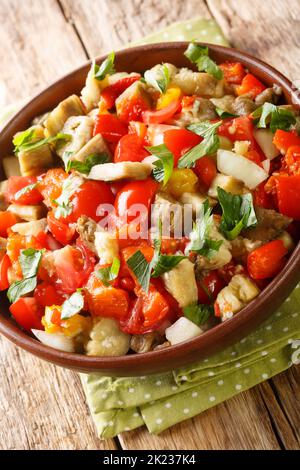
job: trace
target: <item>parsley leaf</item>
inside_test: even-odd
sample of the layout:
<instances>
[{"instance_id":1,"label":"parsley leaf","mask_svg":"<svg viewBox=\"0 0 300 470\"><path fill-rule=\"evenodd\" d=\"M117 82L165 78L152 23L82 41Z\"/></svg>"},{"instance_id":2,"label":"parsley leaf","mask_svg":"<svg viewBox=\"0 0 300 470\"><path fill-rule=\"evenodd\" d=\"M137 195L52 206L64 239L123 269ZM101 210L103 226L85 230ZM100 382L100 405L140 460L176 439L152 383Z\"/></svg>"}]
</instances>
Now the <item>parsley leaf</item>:
<instances>
[{"instance_id":1,"label":"parsley leaf","mask_svg":"<svg viewBox=\"0 0 300 470\"><path fill-rule=\"evenodd\" d=\"M173 155L166 146L165 144L155 146L151 147L145 147L150 153L159 159L152 164L156 167L153 169L153 176L155 180L159 182L163 182L164 187L172 175L174 164L174 159Z\"/></svg>"},{"instance_id":2,"label":"parsley leaf","mask_svg":"<svg viewBox=\"0 0 300 470\"><path fill-rule=\"evenodd\" d=\"M126 262L127 264L134 274L139 284L144 291L148 292L150 281L152 267L151 263L148 263L142 252L138 249Z\"/></svg>"},{"instance_id":3,"label":"parsley leaf","mask_svg":"<svg viewBox=\"0 0 300 470\"><path fill-rule=\"evenodd\" d=\"M201 46L194 43L190 43L184 54L191 62L197 65L199 72L204 71L212 75L215 79L220 80L223 78L223 73L221 69L217 65L209 56L209 50L207 46Z\"/></svg>"},{"instance_id":4,"label":"parsley leaf","mask_svg":"<svg viewBox=\"0 0 300 470\"><path fill-rule=\"evenodd\" d=\"M223 119L237 117L237 115L233 114L222 109L218 107L217 108L216 106L215 111L221 119Z\"/></svg>"},{"instance_id":5,"label":"parsley leaf","mask_svg":"<svg viewBox=\"0 0 300 470\"><path fill-rule=\"evenodd\" d=\"M14 198L16 200L18 200L22 196L26 194L34 189L38 186L38 182L31 184L24 187L20 190L15 193Z\"/></svg>"},{"instance_id":6,"label":"parsley leaf","mask_svg":"<svg viewBox=\"0 0 300 470\"><path fill-rule=\"evenodd\" d=\"M112 51L102 63L100 66L98 64L94 63L94 78L100 81L102 80L108 75L115 73L114 61L115 57L115 53L113 52Z\"/></svg>"},{"instance_id":7,"label":"parsley leaf","mask_svg":"<svg viewBox=\"0 0 300 470\"><path fill-rule=\"evenodd\" d=\"M61 319L64 320L69 318L80 312L84 307L84 298L79 288L75 293L74 293L63 303L61 313Z\"/></svg>"},{"instance_id":8,"label":"parsley leaf","mask_svg":"<svg viewBox=\"0 0 300 470\"><path fill-rule=\"evenodd\" d=\"M187 129L203 137L203 141L194 147L180 158L178 162L178 168L190 168L194 166L196 161L202 157L206 155L211 155L217 152L220 144L220 140L216 132L218 128L222 123L222 121L213 124L208 121L201 121L201 122L193 124L187 127Z\"/></svg>"},{"instance_id":9,"label":"parsley leaf","mask_svg":"<svg viewBox=\"0 0 300 470\"><path fill-rule=\"evenodd\" d=\"M82 179L78 176L70 175L63 183L61 195L55 200L53 200L57 207L54 214L57 219L66 217L72 213L73 207L72 203L70 199L82 184Z\"/></svg>"},{"instance_id":10,"label":"parsley leaf","mask_svg":"<svg viewBox=\"0 0 300 470\"><path fill-rule=\"evenodd\" d=\"M161 239L162 227L161 220L159 220L159 238L154 240L154 256L149 264L140 250L138 251L127 260L127 264L133 272L137 279L140 285L145 292L148 292L151 277L156 278L176 267L186 256L180 255L165 255L160 253L161 247Z\"/></svg>"},{"instance_id":11,"label":"parsley leaf","mask_svg":"<svg viewBox=\"0 0 300 470\"><path fill-rule=\"evenodd\" d=\"M194 323L199 326L207 322L207 321L210 317L210 316L214 314L214 310L213 306L209 305L201 304L191 304L191 305L184 307L183 310L184 316Z\"/></svg>"},{"instance_id":12,"label":"parsley leaf","mask_svg":"<svg viewBox=\"0 0 300 470\"><path fill-rule=\"evenodd\" d=\"M92 167L99 164L107 163L111 160L108 154L103 152L104 153L94 153L86 157L84 161L83 162L75 160L68 160L66 164L66 171L69 172L73 169L83 174L89 175L87 174L89 174Z\"/></svg>"},{"instance_id":13,"label":"parsley leaf","mask_svg":"<svg viewBox=\"0 0 300 470\"><path fill-rule=\"evenodd\" d=\"M26 130L22 132L17 134L13 139L14 151L14 153L18 153L20 148L23 145L27 144L32 141L35 137L36 133L34 127L31 127Z\"/></svg>"},{"instance_id":14,"label":"parsley leaf","mask_svg":"<svg viewBox=\"0 0 300 470\"><path fill-rule=\"evenodd\" d=\"M39 140L32 141L32 139L35 139L35 132L33 129L33 134L27 134L32 136L30 140L29 137L25 138L22 143L16 146L14 150L15 153L19 153L21 151L30 151L35 150L41 147L46 144L54 143L59 141L60 143L61 144L67 142L72 139L71 135L67 134L59 133L55 136L41 139Z\"/></svg>"},{"instance_id":15,"label":"parsley leaf","mask_svg":"<svg viewBox=\"0 0 300 470\"><path fill-rule=\"evenodd\" d=\"M162 64L155 68L156 69L147 70L144 75L144 78L147 84L151 86L161 93L165 93L168 87L170 81L170 77L169 70L166 64Z\"/></svg>"},{"instance_id":16,"label":"parsley leaf","mask_svg":"<svg viewBox=\"0 0 300 470\"><path fill-rule=\"evenodd\" d=\"M218 187L218 199L223 211L220 227L221 231L228 240L232 240L236 238L244 228L255 226L257 224L257 220L253 205L253 199L251 193L243 194L245 195L234 195Z\"/></svg>"},{"instance_id":17,"label":"parsley leaf","mask_svg":"<svg viewBox=\"0 0 300 470\"><path fill-rule=\"evenodd\" d=\"M270 129L274 134L278 129L286 131L290 130L291 126L296 123L296 119L294 115L290 110L276 106L274 104L266 102L259 108L252 113L252 117L259 120L256 127L262 128L266 128L268 123L270 124Z\"/></svg>"},{"instance_id":18,"label":"parsley leaf","mask_svg":"<svg viewBox=\"0 0 300 470\"><path fill-rule=\"evenodd\" d=\"M200 214L195 223L193 230L190 235L190 242L186 248L187 252L193 251L205 257L210 258L218 251L223 242L222 240L214 240L208 236L211 228L213 224L213 219L212 210L207 199L201 206Z\"/></svg>"},{"instance_id":19,"label":"parsley leaf","mask_svg":"<svg viewBox=\"0 0 300 470\"><path fill-rule=\"evenodd\" d=\"M7 294L8 299L12 303L16 302L20 297L33 291L37 284L37 274L38 270L42 257L42 250L37 250L33 248L29 248L21 251L19 258L20 265L22 270L23 278L22 280L14 282L9 288Z\"/></svg>"},{"instance_id":20,"label":"parsley leaf","mask_svg":"<svg viewBox=\"0 0 300 470\"><path fill-rule=\"evenodd\" d=\"M97 272L96 270L96 275L102 282L105 286L109 286L110 285L110 281L112 281L118 277L118 275L120 267L120 261L118 258L114 258L112 263L111 266L100 268Z\"/></svg>"}]
</instances>

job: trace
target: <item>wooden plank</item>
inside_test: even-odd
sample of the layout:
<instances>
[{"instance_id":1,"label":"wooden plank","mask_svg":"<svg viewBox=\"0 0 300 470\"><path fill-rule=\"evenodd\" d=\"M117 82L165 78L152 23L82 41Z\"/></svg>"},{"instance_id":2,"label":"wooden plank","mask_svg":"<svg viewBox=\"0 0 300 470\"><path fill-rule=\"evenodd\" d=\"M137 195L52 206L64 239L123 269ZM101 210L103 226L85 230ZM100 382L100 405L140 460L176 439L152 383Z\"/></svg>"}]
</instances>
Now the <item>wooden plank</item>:
<instances>
[{"instance_id":1,"label":"wooden plank","mask_svg":"<svg viewBox=\"0 0 300 470\"><path fill-rule=\"evenodd\" d=\"M206 0L212 14L216 19L229 40L234 47L248 52L264 60L272 65L294 80L299 79L300 61L300 52L299 48L300 38L299 17L300 19L300 2L297 0L253 0L249 1L241 0Z\"/></svg>"},{"instance_id":2,"label":"wooden plank","mask_svg":"<svg viewBox=\"0 0 300 470\"><path fill-rule=\"evenodd\" d=\"M79 376L72 372L52 365L38 359L26 352L15 347L4 338L0 338L0 449L23 449L40 450L44 449L55 450L67 449L71 450L78 449L115 449L115 444L113 440L101 441L96 437L96 433L87 407Z\"/></svg>"},{"instance_id":3,"label":"wooden plank","mask_svg":"<svg viewBox=\"0 0 300 470\"><path fill-rule=\"evenodd\" d=\"M250 391L245 392L205 412L193 419L184 422L157 436L150 435L146 429L139 430L123 433L119 438L123 449L149 449L194 450L198 449L205 450L227 450L232 449L236 450L281 449L273 431L270 419L265 406L257 388Z\"/></svg>"},{"instance_id":4,"label":"wooden plank","mask_svg":"<svg viewBox=\"0 0 300 470\"><path fill-rule=\"evenodd\" d=\"M190 0L186 3L179 0L146 0L142 1L130 0L59 0L69 21L75 24L77 30L90 56L93 57L105 52L123 47L128 43L139 39L148 34L158 31L164 27L175 22L199 16L209 18L210 14L203 0Z\"/></svg>"},{"instance_id":5,"label":"wooden plank","mask_svg":"<svg viewBox=\"0 0 300 470\"><path fill-rule=\"evenodd\" d=\"M26 99L86 60L86 55L76 34L71 24L67 23L56 0L27 0L23 2L16 0L1 0L0 18L1 66L0 101L0 107L11 103Z\"/></svg>"}]
</instances>

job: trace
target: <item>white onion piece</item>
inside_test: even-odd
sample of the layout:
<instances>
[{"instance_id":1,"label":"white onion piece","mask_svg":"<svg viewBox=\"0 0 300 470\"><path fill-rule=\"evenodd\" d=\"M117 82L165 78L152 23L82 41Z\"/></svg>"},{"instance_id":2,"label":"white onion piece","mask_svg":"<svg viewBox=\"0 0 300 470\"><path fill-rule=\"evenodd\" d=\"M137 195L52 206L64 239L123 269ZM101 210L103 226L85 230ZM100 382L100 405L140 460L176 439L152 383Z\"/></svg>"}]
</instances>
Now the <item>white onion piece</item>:
<instances>
[{"instance_id":1,"label":"white onion piece","mask_svg":"<svg viewBox=\"0 0 300 470\"><path fill-rule=\"evenodd\" d=\"M174 345L188 340L198 336L202 334L203 332L196 324L189 320L185 317L180 317L174 324L165 330L165 334L167 339L171 345Z\"/></svg>"},{"instance_id":2,"label":"white onion piece","mask_svg":"<svg viewBox=\"0 0 300 470\"><path fill-rule=\"evenodd\" d=\"M267 159L262 162L262 166L267 173L269 174L270 170L270 161L271 160Z\"/></svg>"},{"instance_id":3,"label":"white onion piece","mask_svg":"<svg viewBox=\"0 0 300 470\"><path fill-rule=\"evenodd\" d=\"M32 332L40 342L52 348L66 352L75 352L74 343L72 339L63 335L62 333L55 333L51 334L41 330L33 329L32 328Z\"/></svg>"},{"instance_id":4,"label":"white onion piece","mask_svg":"<svg viewBox=\"0 0 300 470\"><path fill-rule=\"evenodd\" d=\"M151 124L148 126L147 135L148 139L151 146L155 146L160 145L164 143L164 134L167 130L178 129L179 129L179 127L170 125L158 124Z\"/></svg>"},{"instance_id":5,"label":"white onion piece","mask_svg":"<svg viewBox=\"0 0 300 470\"><path fill-rule=\"evenodd\" d=\"M268 129L255 129L253 133L256 141L265 155L267 159L271 160L277 157L280 153L280 152L277 148L273 143L274 134Z\"/></svg>"},{"instance_id":6,"label":"white onion piece","mask_svg":"<svg viewBox=\"0 0 300 470\"><path fill-rule=\"evenodd\" d=\"M268 173L262 168L247 158L230 151L219 149L217 153L217 163L218 171L226 175L231 176L243 182L249 189L253 189L259 185L260 183L268 178Z\"/></svg>"}]
</instances>

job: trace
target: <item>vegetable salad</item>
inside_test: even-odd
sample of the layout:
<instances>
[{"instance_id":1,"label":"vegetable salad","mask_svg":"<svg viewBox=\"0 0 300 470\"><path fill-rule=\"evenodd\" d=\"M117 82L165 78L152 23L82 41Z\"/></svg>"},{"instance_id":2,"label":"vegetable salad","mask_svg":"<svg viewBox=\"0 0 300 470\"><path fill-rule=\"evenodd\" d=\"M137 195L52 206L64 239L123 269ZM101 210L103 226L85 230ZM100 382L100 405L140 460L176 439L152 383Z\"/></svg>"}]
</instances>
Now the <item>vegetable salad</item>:
<instances>
[{"instance_id":1,"label":"vegetable salad","mask_svg":"<svg viewBox=\"0 0 300 470\"><path fill-rule=\"evenodd\" d=\"M16 134L13 139L13 154L2 159L7 180L0 182L0 289L9 298L11 315L22 328L46 345L67 352L76 352L94 356L112 356L146 352L174 345L200 335L220 322L229 320L254 299L283 268L299 237L300 203L300 154L299 117L296 109L284 103L280 86L268 88L240 63L216 63L210 58L208 48L192 42L184 53L192 68L179 68L169 63L158 64L143 73L116 73L114 52L100 65L93 63L80 96L70 95L47 113L34 119L29 128Z\"/></svg>"}]
</instances>

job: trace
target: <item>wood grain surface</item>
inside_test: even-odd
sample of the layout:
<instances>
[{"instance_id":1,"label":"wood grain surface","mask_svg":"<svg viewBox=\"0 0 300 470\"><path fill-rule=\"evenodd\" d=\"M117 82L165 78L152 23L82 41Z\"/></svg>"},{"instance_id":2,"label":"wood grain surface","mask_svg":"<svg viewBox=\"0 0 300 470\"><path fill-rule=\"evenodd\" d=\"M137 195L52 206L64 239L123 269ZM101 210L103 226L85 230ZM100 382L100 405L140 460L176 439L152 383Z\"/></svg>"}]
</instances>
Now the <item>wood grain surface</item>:
<instances>
[{"instance_id":1,"label":"wood grain surface","mask_svg":"<svg viewBox=\"0 0 300 470\"><path fill-rule=\"evenodd\" d=\"M184 2L179 0L0 0L0 41L1 61L0 106L27 98L42 89L55 79L82 63L87 58L117 48L176 21L202 16L216 19L233 45L260 57L278 68L291 78L296 79L300 69L300 2L296 0L231 0L188 0ZM152 436L144 429L124 433L114 440L101 441L97 438L78 377L75 373L51 365L41 361L0 338L0 449L113 449L119 447L126 449L300 449L300 370L295 367L271 380L163 433L159 436Z\"/></svg>"}]
</instances>

